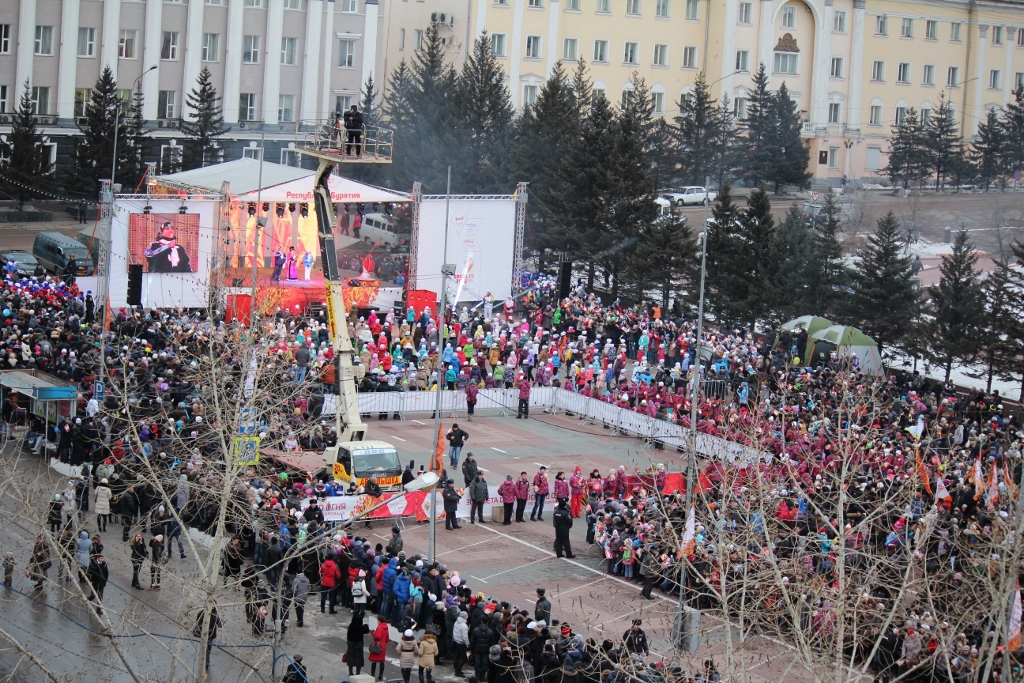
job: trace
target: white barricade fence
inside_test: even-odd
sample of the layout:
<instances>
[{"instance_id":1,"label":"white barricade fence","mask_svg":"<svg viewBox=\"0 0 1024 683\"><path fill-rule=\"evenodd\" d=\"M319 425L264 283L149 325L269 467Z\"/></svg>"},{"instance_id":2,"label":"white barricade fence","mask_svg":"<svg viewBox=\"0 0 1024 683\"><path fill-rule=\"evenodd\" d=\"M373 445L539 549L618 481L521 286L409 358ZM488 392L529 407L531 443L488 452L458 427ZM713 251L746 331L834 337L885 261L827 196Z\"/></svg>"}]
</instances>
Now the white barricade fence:
<instances>
[{"instance_id":1,"label":"white barricade fence","mask_svg":"<svg viewBox=\"0 0 1024 683\"><path fill-rule=\"evenodd\" d=\"M619 432L654 442L660 442L669 447L688 447L690 438L688 428L561 388L534 387L530 395L530 410L556 409L574 414L584 421L605 425ZM357 397L360 413L367 415L382 414L403 416L410 413L433 413L437 405L437 393L432 391L359 393ZM697 433L697 450L703 457L724 460L731 463L750 463L758 460L771 461L771 454L717 436ZM510 414L518 410L518 389L480 389L477 398L476 411L504 411ZM442 416L465 414L466 409L465 392L456 390L442 392ZM325 403L325 412L329 413L333 405Z\"/></svg>"}]
</instances>

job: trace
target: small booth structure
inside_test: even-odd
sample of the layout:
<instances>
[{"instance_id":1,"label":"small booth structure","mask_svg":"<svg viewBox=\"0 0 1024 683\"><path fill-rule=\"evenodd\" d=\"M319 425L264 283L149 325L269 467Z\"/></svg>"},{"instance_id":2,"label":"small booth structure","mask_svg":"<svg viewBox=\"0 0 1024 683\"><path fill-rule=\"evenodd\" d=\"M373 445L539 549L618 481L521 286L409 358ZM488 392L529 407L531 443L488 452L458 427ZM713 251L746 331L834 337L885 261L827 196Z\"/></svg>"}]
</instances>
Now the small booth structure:
<instances>
[{"instance_id":1,"label":"small booth structure","mask_svg":"<svg viewBox=\"0 0 1024 683\"><path fill-rule=\"evenodd\" d=\"M820 358L828 359L833 351L837 351L842 356L848 357L856 355L859 361L860 370L869 376L879 376L885 373L876 342L871 338L855 327L842 325L833 325L811 334L808 343L811 348L809 359L809 364L814 364L814 360Z\"/></svg>"},{"instance_id":2,"label":"small booth structure","mask_svg":"<svg viewBox=\"0 0 1024 683\"><path fill-rule=\"evenodd\" d=\"M45 433L48 441L59 420L64 417L74 417L77 410L78 386L38 370L12 370L0 372L0 390L3 394L3 398L10 398L16 407L11 420L11 426L27 426L32 416L37 416L45 422Z\"/></svg>"}]
</instances>

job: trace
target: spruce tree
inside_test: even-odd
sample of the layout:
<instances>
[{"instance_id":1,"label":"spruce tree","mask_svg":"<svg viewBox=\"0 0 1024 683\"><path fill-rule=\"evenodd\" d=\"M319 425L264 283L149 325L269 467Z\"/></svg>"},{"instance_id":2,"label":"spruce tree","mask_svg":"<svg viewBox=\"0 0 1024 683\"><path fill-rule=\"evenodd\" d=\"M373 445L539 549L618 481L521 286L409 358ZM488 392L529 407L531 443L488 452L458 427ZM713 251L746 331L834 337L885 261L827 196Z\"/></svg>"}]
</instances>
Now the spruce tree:
<instances>
[{"instance_id":1,"label":"spruce tree","mask_svg":"<svg viewBox=\"0 0 1024 683\"><path fill-rule=\"evenodd\" d=\"M368 74L367 78L364 84L361 93L360 108L365 126L378 126L378 102L380 94L376 87L372 74Z\"/></svg>"},{"instance_id":2,"label":"spruce tree","mask_svg":"<svg viewBox=\"0 0 1024 683\"><path fill-rule=\"evenodd\" d=\"M774 95L768 88L768 76L765 66L762 62L753 77L753 88L749 94L745 119L742 124L745 135L740 167L743 176L748 185L757 185L768 180L771 176L773 167L778 161L776 154L778 150L777 141L776 113L777 107Z\"/></svg>"},{"instance_id":3,"label":"spruce tree","mask_svg":"<svg viewBox=\"0 0 1024 683\"><path fill-rule=\"evenodd\" d=\"M996 269L989 273L981 284L982 318L979 341L981 348L979 360L985 365L986 391L990 391L994 377L1009 381L1014 374L1024 371L1024 285L1018 272L1005 262L996 261Z\"/></svg>"},{"instance_id":4,"label":"spruce tree","mask_svg":"<svg viewBox=\"0 0 1024 683\"><path fill-rule=\"evenodd\" d=\"M1013 96L1010 102L1005 105L1002 116L1002 135L1003 139L1002 156L1004 164L1003 172L1011 176L1017 171L1024 171L1024 87L1018 87L1013 92Z\"/></svg>"},{"instance_id":5,"label":"spruce tree","mask_svg":"<svg viewBox=\"0 0 1024 683\"><path fill-rule=\"evenodd\" d=\"M698 74L693 93L679 100L680 113L674 118L676 158L685 185L704 185L708 178L717 178L722 162L730 153L732 123L718 103L713 99L703 73Z\"/></svg>"},{"instance_id":6,"label":"spruce tree","mask_svg":"<svg viewBox=\"0 0 1024 683\"><path fill-rule=\"evenodd\" d=\"M808 277L806 303L807 311L815 315L830 318L838 313L840 289L845 279L845 266L843 262L843 247L838 235L842 232L841 219L841 211L833 193L826 192L821 209L812 221L807 266Z\"/></svg>"},{"instance_id":7,"label":"spruce tree","mask_svg":"<svg viewBox=\"0 0 1024 683\"><path fill-rule=\"evenodd\" d=\"M220 155L215 145L218 138L229 130L223 123L221 100L213 84L210 71L204 65L197 79L197 85L186 97L186 104L190 111L181 124L185 139L182 155L182 166L183 170L205 167L220 162Z\"/></svg>"},{"instance_id":8,"label":"spruce tree","mask_svg":"<svg viewBox=\"0 0 1024 683\"><path fill-rule=\"evenodd\" d=\"M459 192L486 194L507 191L509 181L506 161L512 137L513 109L503 69L491 50L490 37L485 31L476 40L459 76L451 106L451 122L447 127L452 132L453 142L449 150L455 157L452 167L453 186L459 188Z\"/></svg>"},{"instance_id":9,"label":"spruce tree","mask_svg":"<svg viewBox=\"0 0 1024 683\"><path fill-rule=\"evenodd\" d=\"M730 184L726 183L719 194L712 210L713 218L706 227L706 290L707 306L724 325L741 320L741 307L747 296L746 261L746 246L740 223L740 210L733 201Z\"/></svg>"},{"instance_id":10,"label":"spruce tree","mask_svg":"<svg viewBox=\"0 0 1024 683\"><path fill-rule=\"evenodd\" d=\"M793 204L775 230L770 257L776 265L772 287L775 303L772 313L766 317L775 325L810 312L819 316L819 310L811 307L814 296L813 285L815 278L815 255L814 234L810 231L800 209Z\"/></svg>"},{"instance_id":11,"label":"spruce tree","mask_svg":"<svg viewBox=\"0 0 1024 683\"><path fill-rule=\"evenodd\" d=\"M699 258L695 256L697 247L693 232L684 216L670 214L657 219L639 231L638 240L635 251L630 255L628 267L629 282L635 286L630 293L638 299L643 299L648 291L658 291L661 308L667 310L673 292L680 292L682 282L688 291L693 292L699 285Z\"/></svg>"},{"instance_id":12,"label":"spruce tree","mask_svg":"<svg viewBox=\"0 0 1024 683\"><path fill-rule=\"evenodd\" d=\"M846 316L849 321L874 339L881 349L901 342L907 335L913 320L920 307L920 298L915 288L910 258L903 253L902 231L895 215L891 211L878 221L876 231L868 238L868 242L858 253L859 261L850 273L852 293L847 299Z\"/></svg>"},{"instance_id":13,"label":"spruce tree","mask_svg":"<svg viewBox=\"0 0 1024 683\"><path fill-rule=\"evenodd\" d=\"M762 186L754 189L748 197L746 209L740 215L740 224L744 240L743 244L746 267L743 272L746 280L746 294L740 306L742 318L752 328L757 321L767 318L776 303L775 292L776 276L779 264L773 251L775 244L775 223L771 211L771 204L768 196Z\"/></svg>"},{"instance_id":14,"label":"spruce tree","mask_svg":"<svg viewBox=\"0 0 1024 683\"><path fill-rule=\"evenodd\" d=\"M8 160L3 168L4 176L0 184L4 193L16 199L18 203L18 210L23 210L25 202L37 196L33 189L41 181L49 180L53 174L53 167L49 159L48 151L43 145L43 137L38 131L35 118L33 114L30 83L26 80L18 108L14 115L11 132L7 136L6 142L0 141L0 148Z\"/></svg>"},{"instance_id":15,"label":"spruce tree","mask_svg":"<svg viewBox=\"0 0 1024 683\"><path fill-rule=\"evenodd\" d=\"M77 125L82 136L75 138L73 150L73 174L68 182L70 188L91 196L98 194L100 179L109 179L113 165L115 131L120 124L122 131L126 122L121 119L119 113L123 104L117 93L117 85L109 66L104 68L92 91L90 100L86 106L84 120ZM125 147L119 144L118 153L119 160L123 158ZM122 141L124 136L117 135Z\"/></svg>"},{"instance_id":16,"label":"spruce tree","mask_svg":"<svg viewBox=\"0 0 1024 683\"><path fill-rule=\"evenodd\" d=\"M995 110L989 110L986 114L985 120L979 123L976 139L972 144L970 158L973 163L979 180L987 190L994 181L1004 177L1003 172L1003 160L1005 141L1004 129L998 114Z\"/></svg>"},{"instance_id":17,"label":"spruce tree","mask_svg":"<svg viewBox=\"0 0 1024 683\"><path fill-rule=\"evenodd\" d=\"M797 104L791 97L784 81L774 96L772 111L774 115L772 123L774 135L768 138L776 162L769 166L768 178L774 187L775 194L779 193L783 185L795 185L801 188L806 186L811 177L808 167L810 160L810 152L801 135L802 129L802 120Z\"/></svg>"},{"instance_id":18,"label":"spruce tree","mask_svg":"<svg viewBox=\"0 0 1024 683\"><path fill-rule=\"evenodd\" d=\"M940 283L929 288L931 318L927 326L927 335L930 354L934 361L945 369L945 381L949 380L954 362L971 362L979 349L984 312L980 279L977 267L978 255L966 229L962 226L954 237L951 255L942 257Z\"/></svg>"},{"instance_id":19,"label":"spruce tree","mask_svg":"<svg viewBox=\"0 0 1024 683\"><path fill-rule=\"evenodd\" d=\"M121 183L124 192L134 192L144 177L146 167L143 158L144 151L143 147L148 135L143 114L144 98L140 83L133 93L125 120L125 125L123 129L123 140L119 140L119 147L124 144L124 155L120 163L117 174L117 180Z\"/></svg>"},{"instance_id":20,"label":"spruce tree","mask_svg":"<svg viewBox=\"0 0 1024 683\"><path fill-rule=\"evenodd\" d=\"M940 93L939 102L927 125L923 127L924 142L930 157L929 164L935 175L937 190L942 191L948 178L959 173L956 167L963 157L963 152L957 124L951 105L945 98L944 93Z\"/></svg>"},{"instance_id":21,"label":"spruce tree","mask_svg":"<svg viewBox=\"0 0 1024 683\"><path fill-rule=\"evenodd\" d=\"M918 181L929 175L932 165L924 129L914 108L909 108L902 121L893 125L887 166L882 171L895 186L900 185L907 189L911 182Z\"/></svg>"}]
</instances>

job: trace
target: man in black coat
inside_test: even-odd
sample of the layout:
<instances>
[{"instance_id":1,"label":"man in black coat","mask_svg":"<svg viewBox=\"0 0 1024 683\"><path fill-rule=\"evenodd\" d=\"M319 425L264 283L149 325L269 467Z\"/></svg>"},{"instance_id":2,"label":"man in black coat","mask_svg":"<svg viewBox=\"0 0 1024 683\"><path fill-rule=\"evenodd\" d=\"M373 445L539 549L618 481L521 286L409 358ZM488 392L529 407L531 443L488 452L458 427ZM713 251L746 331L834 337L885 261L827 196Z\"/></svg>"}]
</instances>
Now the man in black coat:
<instances>
[{"instance_id":1,"label":"man in black coat","mask_svg":"<svg viewBox=\"0 0 1024 683\"><path fill-rule=\"evenodd\" d=\"M454 488L454 480L448 479L442 494L446 525L446 530L454 530L460 528L457 518L457 509L461 496Z\"/></svg>"},{"instance_id":2,"label":"man in black coat","mask_svg":"<svg viewBox=\"0 0 1024 683\"><path fill-rule=\"evenodd\" d=\"M552 515L552 519L555 532L554 550L557 557L561 557L574 558L575 556L572 552L569 533L573 523L572 515L564 499L560 499Z\"/></svg>"}]
</instances>

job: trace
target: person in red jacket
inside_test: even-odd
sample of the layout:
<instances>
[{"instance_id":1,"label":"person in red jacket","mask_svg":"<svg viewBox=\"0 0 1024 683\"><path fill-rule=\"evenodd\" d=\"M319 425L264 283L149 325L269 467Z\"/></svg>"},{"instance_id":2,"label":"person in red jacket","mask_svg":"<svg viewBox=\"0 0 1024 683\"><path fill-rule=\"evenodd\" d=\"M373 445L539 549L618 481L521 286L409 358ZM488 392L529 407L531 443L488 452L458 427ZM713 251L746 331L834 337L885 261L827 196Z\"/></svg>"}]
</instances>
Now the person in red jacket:
<instances>
[{"instance_id":1,"label":"person in red jacket","mask_svg":"<svg viewBox=\"0 0 1024 683\"><path fill-rule=\"evenodd\" d=\"M325 603L329 602L329 610L331 614L335 614L337 589L342 579L340 570L334 559L334 555L329 555L320 568L321 600L321 613L325 613Z\"/></svg>"},{"instance_id":2,"label":"person in red jacket","mask_svg":"<svg viewBox=\"0 0 1024 683\"><path fill-rule=\"evenodd\" d=\"M524 522L524 515L530 491L530 482L528 478L527 472L523 471L520 475L520 479L516 480L515 484L516 494L516 522Z\"/></svg>"},{"instance_id":3,"label":"person in red jacket","mask_svg":"<svg viewBox=\"0 0 1024 683\"><path fill-rule=\"evenodd\" d=\"M582 499L585 485L585 481L581 473L581 468L576 465L574 473L568 482L571 496L570 501L570 506L572 517L579 518L581 514Z\"/></svg>"},{"instance_id":4,"label":"person in red jacket","mask_svg":"<svg viewBox=\"0 0 1024 683\"><path fill-rule=\"evenodd\" d=\"M389 643L389 625L385 616L377 615L378 625L372 633L372 642L370 646L368 658L371 664L371 673L375 678L376 681L383 681L384 677L384 669L388 643Z\"/></svg>"},{"instance_id":5,"label":"person in red jacket","mask_svg":"<svg viewBox=\"0 0 1024 683\"><path fill-rule=\"evenodd\" d=\"M516 485L513 479L512 475L507 475L505 481L498 487L498 494L501 498L504 509L503 525L511 525L513 508L516 498Z\"/></svg>"},{"instance_id":6,"label":"person in red jacket","mask_svg":"<svg viewBox=\"0 0 1024 683\"><path fill-rule=\"evenodd\" d=\"M519 396L518 407L516 419L528 419L530 393L531 389L530 384L525 375L521 375L517 385L519 392Z\"/></svg>"}]
</instances>

